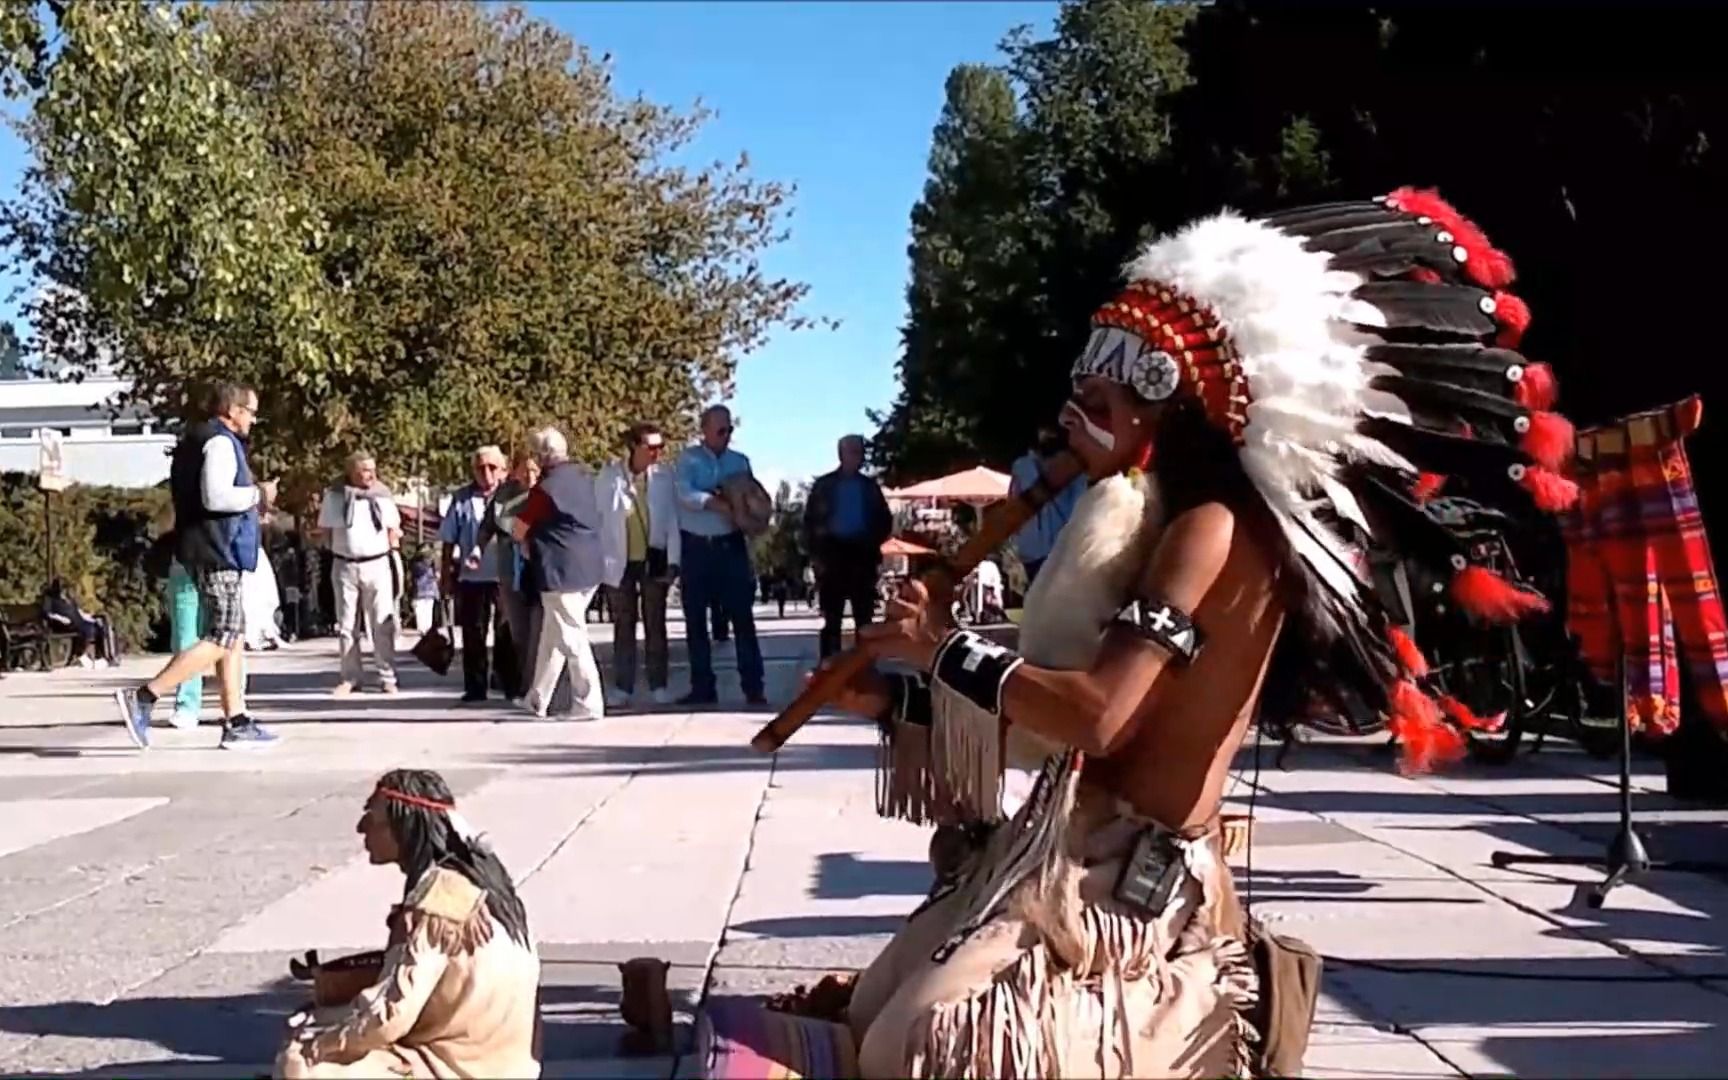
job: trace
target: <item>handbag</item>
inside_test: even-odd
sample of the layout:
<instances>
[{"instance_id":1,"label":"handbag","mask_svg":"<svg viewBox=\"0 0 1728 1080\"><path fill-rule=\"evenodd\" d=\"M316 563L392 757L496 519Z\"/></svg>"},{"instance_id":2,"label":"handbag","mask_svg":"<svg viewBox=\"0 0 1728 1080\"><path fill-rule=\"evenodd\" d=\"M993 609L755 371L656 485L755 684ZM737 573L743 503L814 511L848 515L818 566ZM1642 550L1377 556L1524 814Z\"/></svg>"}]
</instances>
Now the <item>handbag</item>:
<instances>
[{"instance_id":1,"label":"handbag","mask_svg":"<svg viewBox=\"0 0 1728 1080\"><path fill-rule=\"evenodd\" d=\"M1247 942L1259 981L1259 995L1248 1017L1259 1038L1253 1049L1257 1066L1256 1075L1268 1077L1299 1077L1316 1012L1323 963L1316 950L1298 939L1271 932L1259 919L1248 918Z\"/></svg>"},{"instance_id":2,"label":"handbag","mask_svg":"<svg viewBox=\"0 0 1728 1080\"><path fill-rule=\"evenodd\" d=\"M454 621L449 600L439 600L433 628L424 633L411 650L416 659L439 676L448 675L457 653L452 628Z\"/></svg>"}]
</instances>

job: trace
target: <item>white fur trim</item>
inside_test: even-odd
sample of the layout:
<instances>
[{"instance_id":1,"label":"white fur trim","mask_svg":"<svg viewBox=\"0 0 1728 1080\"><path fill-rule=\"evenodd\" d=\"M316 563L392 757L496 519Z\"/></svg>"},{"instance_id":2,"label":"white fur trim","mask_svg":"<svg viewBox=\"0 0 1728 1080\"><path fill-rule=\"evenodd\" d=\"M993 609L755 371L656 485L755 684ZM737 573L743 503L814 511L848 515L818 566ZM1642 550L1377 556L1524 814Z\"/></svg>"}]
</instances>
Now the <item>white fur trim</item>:
<instances>
[{"instance_id":1,"label":"white fur trim","mask_svg":"<svg viewBox=\"0 0 1728 1080\"><path fill-rule=\"evenodd\" d=\"M1127 476L1113 476L1093 484L1079 502L1025 599L1019 642L1019 653L1036 666L1061 670L1088 670L1097 658L1106 628L1131 600L1138 575L1142 572L1163 525L1162 508L1153 478L1142 472ZM1008 729L1008 759L1017 767L1033 766L1060 749L1011 724Z\"/></svg>"}]
</instances>

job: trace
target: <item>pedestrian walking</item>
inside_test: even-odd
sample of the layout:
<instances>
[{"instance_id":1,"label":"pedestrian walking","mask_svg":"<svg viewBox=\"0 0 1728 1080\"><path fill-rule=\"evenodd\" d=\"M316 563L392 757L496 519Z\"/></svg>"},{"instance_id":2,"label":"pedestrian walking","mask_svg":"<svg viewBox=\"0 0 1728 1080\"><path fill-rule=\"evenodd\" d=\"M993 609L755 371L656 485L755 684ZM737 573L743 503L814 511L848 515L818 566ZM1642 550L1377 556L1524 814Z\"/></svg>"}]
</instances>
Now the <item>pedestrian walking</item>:
<instances>
[{"instance_id":1,"label":"pedestrian walking","mask_svg":"<svg viewBox=\"0 0 1728 1080\"><path fill-rule=\"evenodd\" d=\"M515 539L528 542L537 578L541 613L533 682L523 704L536 718L547 719L557 685L569 665L574 702L572 716L577 719L597 719L604 715L605 697L587 628L587 611L603 576L595 476L569 458L567 441L559 430L547 428L536 433L531 443L539 459L543 474L515 519Z\"/></svg>"},{"instance_id":2,"label":"pedestrian walking","mask_svg":"<svg viewBox=\"0 0 1728 1080\"><path fill-rule=\"evenodd\" d=\"M194 580L200 610L200 639L177 654L147 684L115 692L124 727L137 746L148 749L151 713L157 700L215 664L221 693L223 749L264 748L277 739L247 714L244 701L244 658L245 622L241 574L255 569L259 551L259 509L269 507L275 496L274 483L255 483L244 443L259 412L259 399L251 388L227 382L216 387L208 403L206 418L192 425L173 451L169 485L175 513L176 558Z\"/></svg>"}]
</instances>

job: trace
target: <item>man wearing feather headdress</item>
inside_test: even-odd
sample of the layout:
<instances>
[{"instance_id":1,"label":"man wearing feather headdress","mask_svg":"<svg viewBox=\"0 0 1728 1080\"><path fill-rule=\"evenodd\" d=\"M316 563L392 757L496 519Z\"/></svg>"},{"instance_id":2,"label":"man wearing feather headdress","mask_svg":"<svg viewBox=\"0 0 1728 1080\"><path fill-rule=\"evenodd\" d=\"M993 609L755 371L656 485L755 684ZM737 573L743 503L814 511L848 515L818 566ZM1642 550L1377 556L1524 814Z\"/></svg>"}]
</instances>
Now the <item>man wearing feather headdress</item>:
<instances>
[{"instance_id":1,"label":"man wearing feather headdress","mask_svg":"<svg viewBox=\"0 0 1728 1080\"><path fill-rule=\"evenodd\" d=\"M860 977L848 1011L865 1076L1211 1076L1296 1071L1312 1014L1313 987L1280 1003L1291 944L1247 925L1218 848L1218 817L1228 769L1260 698L1359 700L1387 716L1411 770L1458 756L1464 728L1482 721L1429 689L1427 664L1402 627L1412 616L1373 585L1369 562L1389 556L1426 567L1433 597L1488 622L1513 621L1546 603L1482 566L1462 534L1422 506L1440 488L1489 509L1558 510L1575 494L1558 472L1573 440L1568 424L1552 412L1553 379L1512 351L1529 315L1511 294L1512 263L1435 193L1404 189L1376 200L1312 207L1254 220L1224 212L1147 246L1127 267L1125 289L1098 311L1059 418L1094 483L1027 597L1019 653L948 625L915 583L890 607L888 622L860 634L876 656L916 669L911 677L869 672L850 685L842 707L881 718L885 733L882 811L913 820L963 824L985 840ZM1011 819L999 824L1003 767L1035 768L1038 780ZM1267 674L1279 646L1304 660Z\"/></svg>"}]
</instances>

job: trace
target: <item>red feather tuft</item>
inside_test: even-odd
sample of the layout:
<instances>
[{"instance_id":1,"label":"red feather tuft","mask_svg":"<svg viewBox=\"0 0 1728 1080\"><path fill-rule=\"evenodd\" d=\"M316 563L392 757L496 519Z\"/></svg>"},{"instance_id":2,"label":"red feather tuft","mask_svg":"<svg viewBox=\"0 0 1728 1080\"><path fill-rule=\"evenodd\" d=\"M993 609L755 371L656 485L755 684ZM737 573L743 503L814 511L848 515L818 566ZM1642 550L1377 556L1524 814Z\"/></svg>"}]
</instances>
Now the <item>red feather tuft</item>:
<instances>
[{"instance_id":1,"label":"red feather tuft","mask_svg":"<svg viewBox=\"0 0 1728 1080\"><path fill-rule=\"evenodd\" d=\"M1501 327L1495 343L1502 348L1515 348L1528 328L1531 318L1530 310L1523 300L1510 293L1498 292L1494 296L1496 306L1494 317Z\"/></svg>"},{"instance_id":2,"label":"red feather tuft","mask_svg":"<svg viewBox=\"0 0 1728 1080\"><path fill-rule=\"evenodd\" d=\"M1438 495L1447 482L1447 478L1443 475L1431 473L1420 473L1412 488L1412 494L1418 502L1425 502Z\"/></svg>"},{"instance_id":3,"label":"red feather tuft","mask_svg":"<svg viewBox=\"0 0 1728 1080\"><path fill-rule=\"evenodd\" d=\"M1429 671L1428 664L1419 647L1407 633L1398 627L1390 627L1386 633L1403 670L1410 675L1419 678L1426 676Z\"/></svg>"},{"instance_id":4,"label":"red feather tuft","mask_svg":"<svg viewBox=\"0 0 1728 1080\"><path fill-rule=\"evenodd\" d=\"M1579 490L1576 483L1547 468L1532 466L1527 468L1521 484L1531 495L1538 508L1549 513L1559 513L1569 509L1576 504L1579 498Z\"/></svg>"},{"instance_id":5,"label":"red feather tuft","mask_svg":"<svg viewBox=\"0 0 1728 1080\"><path fill-rule=\"evenodd\" d=\"M1411 280L1426 284L1435 285L1443 283L1443 279L1439 273L1427 267L1413 267L1406 276Z\"/></svg>"},{"instance_id":6,"label":"red feather tuft","mask_svg":"<svg viewBox=\"0 0 1728 1080\"><path fill-rule=\"evenodd\" d=\"M1468 613L1490 623L1503 624L1516 622L1529 616L1550 610L1549 602L1539 594L1518 588L1495 573L1479 566L1471 566L1458 573L1452 581L1451 593L1455 602Z\"/></svg>"},{"instance_id":7,"label":"red feather tuft","mask_svg":"<svg viewBox=\"0 0 1728 1080\"><path fill-rule=\"evenodd\" d=\"M1526 366L1521 379L1516 385L1515 394L1519 404L1528 409L1535 411L1552 409L1558 399L1557 381L1550 366L1544 363L1533 363Z\"/></svg>"},{"instance_id":8,"label":"red feather tuft","mask_svg":"<svg viewBox=\"0 0 1728 1080\"><path fill-rule=\"evenodd\" d=\"M1574 427L1565 417L1553 412L1536 412L1530 415L1529 427L1522 437L1521 445L1524 452L1546 469L1558 470L1571 458L1575 450L1576 434Z\"/></svg>"},{"instance_id":9,"label":"red feather tuft","mask_svg":"<svg viewBox=\"0 0 1728 1080\"><path fill-rule=\"evenodd\" d=\"M1419 773L1431 770L1434 766L1457 760L1465 752L1464 739L1459 730L1443 722L1438 704L1409 680L1402 680L1393 687L1388 727L1400 744L1402 770L1407 773Z\"/></svg>"},{"instance_id":10,"label":"red feather tuft","mask_svg":"<svg viewBox=\"0 0 1728 1080\"><path fill-rule=\"evenodd\" d=\"M1504 726L1505 712L1486 718L1477 714L1461 701L1449 695L1442 695L1439 699L1440 707L1449 719L1464 729L1491 732L1497 732Z\"/></svg>"},{"instance_id":11,"label":"red feather tuft","mask_svg":"<svg viewBox=\"0 0 1728 1080\"><path fill-rule=\"evenodd\" d=\"M1436 190L1402 187L1388 196L1387 203L1394 209L1410 214L1429 217L1453 235L1455 243L1464 247L1469 256L1463 267L1465 275L1485 288L1500 289L1512 283L1516 275L1514 266L1509 256L1495 248L1481 229L1439 196Z\"/></svg>"}]
</instances>

